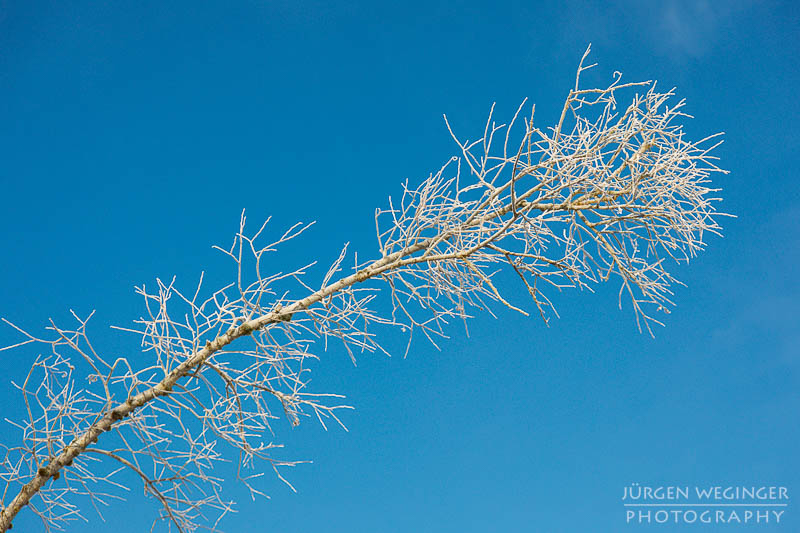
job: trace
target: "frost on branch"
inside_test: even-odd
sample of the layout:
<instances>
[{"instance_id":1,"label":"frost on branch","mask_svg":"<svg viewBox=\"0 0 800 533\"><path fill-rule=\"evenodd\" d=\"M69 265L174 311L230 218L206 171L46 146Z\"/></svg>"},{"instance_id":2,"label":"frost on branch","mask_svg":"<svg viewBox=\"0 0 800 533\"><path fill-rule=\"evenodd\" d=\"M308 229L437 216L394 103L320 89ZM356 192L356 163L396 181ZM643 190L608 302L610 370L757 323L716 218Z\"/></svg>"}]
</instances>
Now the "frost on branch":
<instances>
[{"instance_id":1,"label":"frost on branch","mask_svg":"<svg viewBox=\"0 0 800 533\"><path fill-rule=\"evenodd\" d=\"M400 204L378 212L378 237L383 255L413 248L420 250L386 275L392 287L395 306L411 323L415 321L402 302L413 299L430 311L433 318L462 314L470 306L484 307L485 301L498 301L511 307L491 281L491 274L504 266L513 270L529 292L542 316L552 305L545 286L591 288L589 284L615 276L621 280L620 307L624 294L630 298L640 328L656 321L650 310L667 311L674 279L667 270L668 262L687 261L703 248L706 232L719 233L709 175L721 171L713 162L714 135L695 144L685 139L681 124L683 101L672 103L673 91L658 93L654 82L623 84L618 73L611 86L603 90L574 88L568 95L558 125L545 131L533 126L533 112L528 120L519 119L525 103L507 125L495 123L491 112L482 138L461 141L452 133L462 152L415 189L406 188ZM622 93L637 88L645 90L621 106ZM515 126L523 132L514 136Z\"/></svg>"},{"instance_id":2,"label":"frost on branch","mask_svg":"<svg viewBox=\"0 0 800 533\"><path fill-rule=\"evenodd\" d=\"M284 243L301 235L309 226L295 225L271 243L265 237L267 224L248 234L243 215L231 248L219 248L236 266L230 285L207 293L202 278L192 292L180 292L173 281L136 289L145 301L146 314L131 327L117 328L141 338L141 354L113 358L98 353L89 341L82 318L72 330L50 324L50 337L40 339L17 328L28 344L46 348L18 388L26 405L27 419L16 423L21 441L6 448L0 477L5 481L0 531L6 531L19 510L28 505L48 529L85 515L84 496L97 509L123 494L134 478L162 509L157 519L182 532L217 526L220 518L233 509L216 468L221 461L234 460L240 481L255 495L262 494L255 482L267 466L283 479L279 467L297 464L276 458L272 424L283 416L294 426L310 415L324 424L336 420L342 396L308 391L309 364L335 340L355 359L360 352L384 351L376 335L389 326L412 335L418 331L433 342L445 335L447 322L499 304L527 313L508 301L494 281L496 272L508 268L528 291L539 314L548 320L553 288L586 287L613 277L620 279L620 302L630 300L638 325L650 331L654 312L667 310L675 281L667 269L670 264L687 261L703 248L705 234L719 232L709 176L721 171L714 163L715 135L696 143L686 139L681 127L683 101L673 102L673 91L658 92L654 83L623 83L618 73L606 89L580 89L580 75L587 69L582 62L556 125L540 130L523 103L507 125L495 123L492 109L482 135L477 140L456 140L460 153L416 188L406 185L401 199L376 212L377 258L363 262L343 251L320 278L312 278L314 262L286 273L270 273L270 254ZM382 296L390 305L376 305Z\"/></svg>"}]
</instances>

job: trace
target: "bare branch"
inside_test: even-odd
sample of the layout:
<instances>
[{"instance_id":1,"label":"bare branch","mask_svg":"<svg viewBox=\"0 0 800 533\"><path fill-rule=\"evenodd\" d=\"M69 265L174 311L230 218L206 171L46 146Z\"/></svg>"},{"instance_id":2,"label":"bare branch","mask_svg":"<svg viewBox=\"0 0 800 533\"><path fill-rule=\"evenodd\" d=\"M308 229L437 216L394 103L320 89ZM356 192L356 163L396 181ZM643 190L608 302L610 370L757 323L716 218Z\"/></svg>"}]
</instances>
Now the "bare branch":
<instances>
[{"instance_id":1,"label":"bare branch","mask_svg":"<svg viewBox=\"0 0 800 533\"><path fill-rule=\"evenodd\" d=\"M335 338L354 359L362 352L385 351L378 341L381 329L398 328L411 340L417 331L434 343L446 336L448 324L499 305L528 314L494 277L505 268L519 279L545 322L554 311L547 289L587 288L616 276L620 281L620 307L625 294L641 330L659 322L653 315L670 307L674 280L667 265L691 260L705 245L705 235L720 233L710 175L723 172L714 162L715 135L696 143L687 141L679 121L686 118L682 101L672 104L673 91L657 92L655 83L623 83L618 72L606 89L581 89L586 50L556 126L543 131L523 116L525 101L506 125L495 122L493 105L480 139L462 142L447 124L461 152L415 188L406 184L401 198L376 211L377 259L361 262L345 248L315 282L305 282L315 263L286 272L266 273L269 255L311 227L298 223L264 246L268 223L249 235L243 213L231 247L215 247L232 260L236 271L228 286L206 293L203 275L189 294L179 291L174 280L136 289L145 302L146 315L122 331L136 333L143 351L134 358L103 358L88 341L86 318L69 330L50 323L51 338L39 338L6 321L25 338L9 348L36 345L50 349L35 360L20 389L29 419L13 423L21 433L21 444L6 448L0 477L6 483L0 515L0 531L6 531L19 511L28 504L49 529L83 517L75 497L86 496L97 510L127 485L121 471L132 471L164 510L157 518L190 533L232 511L233 503L222 497L222 481L213 475L215 466L232 454L238 457L239 480L256 496L264 494L255 484L266 464L286 482L279 468L298 464L276 458L272 424L283 416L294 426L313 414L325 427L326 418L339 421L342 396L308 392L310 365ZM388 300L390 313L380 314L379 298ZM104 471L110 461L122 467Z\"/></svg>"}]
</instances>

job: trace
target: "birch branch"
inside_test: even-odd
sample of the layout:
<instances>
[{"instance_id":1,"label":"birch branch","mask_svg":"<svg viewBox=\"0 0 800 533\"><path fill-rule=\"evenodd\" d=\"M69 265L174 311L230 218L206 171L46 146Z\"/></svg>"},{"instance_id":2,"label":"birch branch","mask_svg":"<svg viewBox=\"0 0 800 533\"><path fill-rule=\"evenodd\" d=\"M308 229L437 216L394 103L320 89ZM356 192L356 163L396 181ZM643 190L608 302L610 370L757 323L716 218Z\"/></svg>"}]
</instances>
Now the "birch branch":
<instances>
[{"instance_id":1,"label":"birch branch","mask_svg":"<svg viewBox=\"0 0 800 533\"><path fill-rule=\"evenodd\" d=\"M286 482L279 468L298 464L274 458L275 443L264 443L279 408L293 426L307 416L338 421L341 395L307 393L309 362L333 340L340 341L354 360L358 352L385 351L377 339L380 328L396 328L407 334L409 348L415 332L435 343L445 336L449 322L498 305L528 314L497 280L497 272L506 269L519 279L545 322L555 310L547 291L566 287L587 288L613 277L620 279L620 307L626 294L640 330L652 331L656 312L668 310L675 280L666 268L669 263L687 262L705 247L705 235L720 231L710 175L725 172L715 165L716 135L694 143L686 140L681 125L683 101L672 104L673 91L658 92L654 82L623 83L617 73L606 89L580 89L585 55L555 127L545 130L534 127L533 114L521 120L525 101L508 124L495 123L493 106L480 139L461 141L444 118L461 152L414 189L407 184L399 201L375 212L379 257L360 263L355 255L351 272L346 273L347 246L331 264L318 287L305 282L316 262L287 272L265 274L267 258L283 244L302 235L311 225L296 224L271 243L262 244L268 223L248 237L244 213L230 249L217 247L237 265L234 282L203 297L203 275L192 295L183 295L172 282L157 281L155 292L139 287L147 313L130 328L116 328L140 336L143 357L108 359L95 350L86 331L87 320L74 315L78 326L65 330L50 322L51 338L39 338L3 319L25 338L9 347L48 346L51 354L40 355L19 387L29 420L13 423L22 433L22 445L6 446L0 478L6 483L0 514L0 531L8 531L18 513L27 506L42 519L45 529L58 528L84 515L72 498L85 495L96 509L118 496L113 491L125 485L119 469L132 473L163 509L160 519L182 532L216 526L234 505L222 497L223 480L213 475L214 466L225 459L218 447L225 444L238 453L238 477L254 497L263 494L254 482L261 474L253 460L261 460ZM624 95L632 93L629 105L617 108ZM218 517L210 527L206 514L213 509Z\"/></svg>"}]
</instances>

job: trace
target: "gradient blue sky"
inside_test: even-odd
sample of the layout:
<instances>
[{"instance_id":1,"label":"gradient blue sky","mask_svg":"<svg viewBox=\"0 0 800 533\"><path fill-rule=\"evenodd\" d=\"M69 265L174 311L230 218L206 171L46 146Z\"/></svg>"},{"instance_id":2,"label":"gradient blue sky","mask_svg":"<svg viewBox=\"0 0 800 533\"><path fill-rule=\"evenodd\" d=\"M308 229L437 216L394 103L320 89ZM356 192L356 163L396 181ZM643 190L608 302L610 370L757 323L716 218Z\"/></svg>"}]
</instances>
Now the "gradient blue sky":
<instances>
[{"instance_id":1,"label":"gradient blue sky","mask_svg":"<svg viewBox=\"0 0 800 533\"><path fill-rule=\"evenodd\" d=\"M273 499L252 503L242 493L240 511L222 523L226 531L364 532L504 532L739 531L743 527L626 526L620 500L625 484L779 484L800 491L800 358L798 317L798 111L800 10L795 2L402 2L134 2L17 2L0 0L0 181L4 206L0 212L0 314L34 331L74 309L83 315L96 308L95 336L113 351L125 345L106 325L127 324L143 311L132 286L174 274L188 287L201 271L221 264L209 246L228 242L245 207L251 221L273 216L275 232L297 221L317 220L316 229L283 257L290 265L317 258L329 263L347 240L366 257L375 251L371 214L407 178L416 182L456 152L440 117L446 112L459 130L474 138L492 101L506 115L526 96L536 102L540 127L553 121L588 42L599 65L592 80L607 81L612 71L677 87L695 118L686 128L695 138L725 130L726 141L717 154L731 174L716 181L724 190L724 210L736 215L698 260L675 271L688 286L676 288L677 306L653 339L637 332L631 311L616 309L616 285L553 296L562 317L550 325L505 312L472 321L469 339L456 327L441 352L418 342L408 357L365 356L353 367L343 350L332 348L315 370L315 389L345 393L357 410L344 414L350 433L307 423L296 429L278 425L288 458L314 460L287 473L297 495L272 477L263 484ZM107 511L105 524L89 513L93 532L145 532L157 507L137 490ZM35 354L21 350L1 353L3 415L13 417L21 407L8 382L23 375ZM797 503L791 503L782 525L749 530L800 531ZM39 530L37 520L23 511L16 525L24 531ZM17 341L13 331L0 328L0 345ZM7 424L0 431L3 442L14 442Z\"/></svg>"}]
</instances>

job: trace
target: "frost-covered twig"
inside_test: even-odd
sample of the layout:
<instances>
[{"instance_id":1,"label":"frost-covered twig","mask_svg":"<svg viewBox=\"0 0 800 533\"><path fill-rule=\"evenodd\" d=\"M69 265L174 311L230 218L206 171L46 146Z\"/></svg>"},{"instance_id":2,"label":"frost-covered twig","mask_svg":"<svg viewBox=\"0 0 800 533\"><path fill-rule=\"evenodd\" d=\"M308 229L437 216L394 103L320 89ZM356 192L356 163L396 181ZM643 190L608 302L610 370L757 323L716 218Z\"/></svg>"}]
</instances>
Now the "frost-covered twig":
<instances>
[{"instance_id":1,"label":"frost-covered twig","mask_svg":"<svg viewBox=\"0 0 800 533\"><path fill-rule=\"evenodd\" d=\"M359 352L383 351L377 336L381 327L400 327L409 337L418 332L434 342L445 335L447 322L499 304L527 314L495 281L495 272L506 268L519 279L545 321L554 310L547 287L587 287L615 276L621 281L620 306L624 295L631 302L639 327L651 331L655 312L671 304L669 262L687 261L703 248L705 235L719 232L709 176L720 171L712 156L716 135L695 143L685 138L681 125L683 101L672 103L673 91L658 92L654 83L623 83L618 73L605 89L580 89L583 60L555 127L543 130L534 126L533 111L524 119L525 102L507 124L497 124L491 112L482 136L473 141L456 139L460 153L415 188L407 184L400 200L375 213L379 256L346 269L347 246L315 285L307 280L314 263L285 273L265 274L266 256L309 227L296 224L274 241L263 245L266 223L253 234L246 233L244 214L231 248L218 248L236 263L236 276L229 286L204 294L203 277L190 295L180 292L173 281L136 289L145 301L147 314L128 330L141 337L143 357L106 359L90 344L83 318L73 330L50 325L52 337L40 338L17 328L25 338L14 347L36 344L49 347L19 386L29 418L19 424L21 444L6 448L1 475L5 483L0 531L9 529L16 514L27 504L48 529L84 515L74 496L87 496L95 507L119 496L121 469L133 473L163 509L159 518L182 532L215 525L234 505L222 496L222 483L213 468L233 450L238 457L240 480L258 495L251 470L259 459L283 478L278 467L296 464L274 458L271 423L282 414L295 426L308 415L336 422L342 396L307 391L309 364L332 338L342 343L354 359ZM374 300L384 297L392 311L380 314Z\"/></svg>"}]
</instances>

